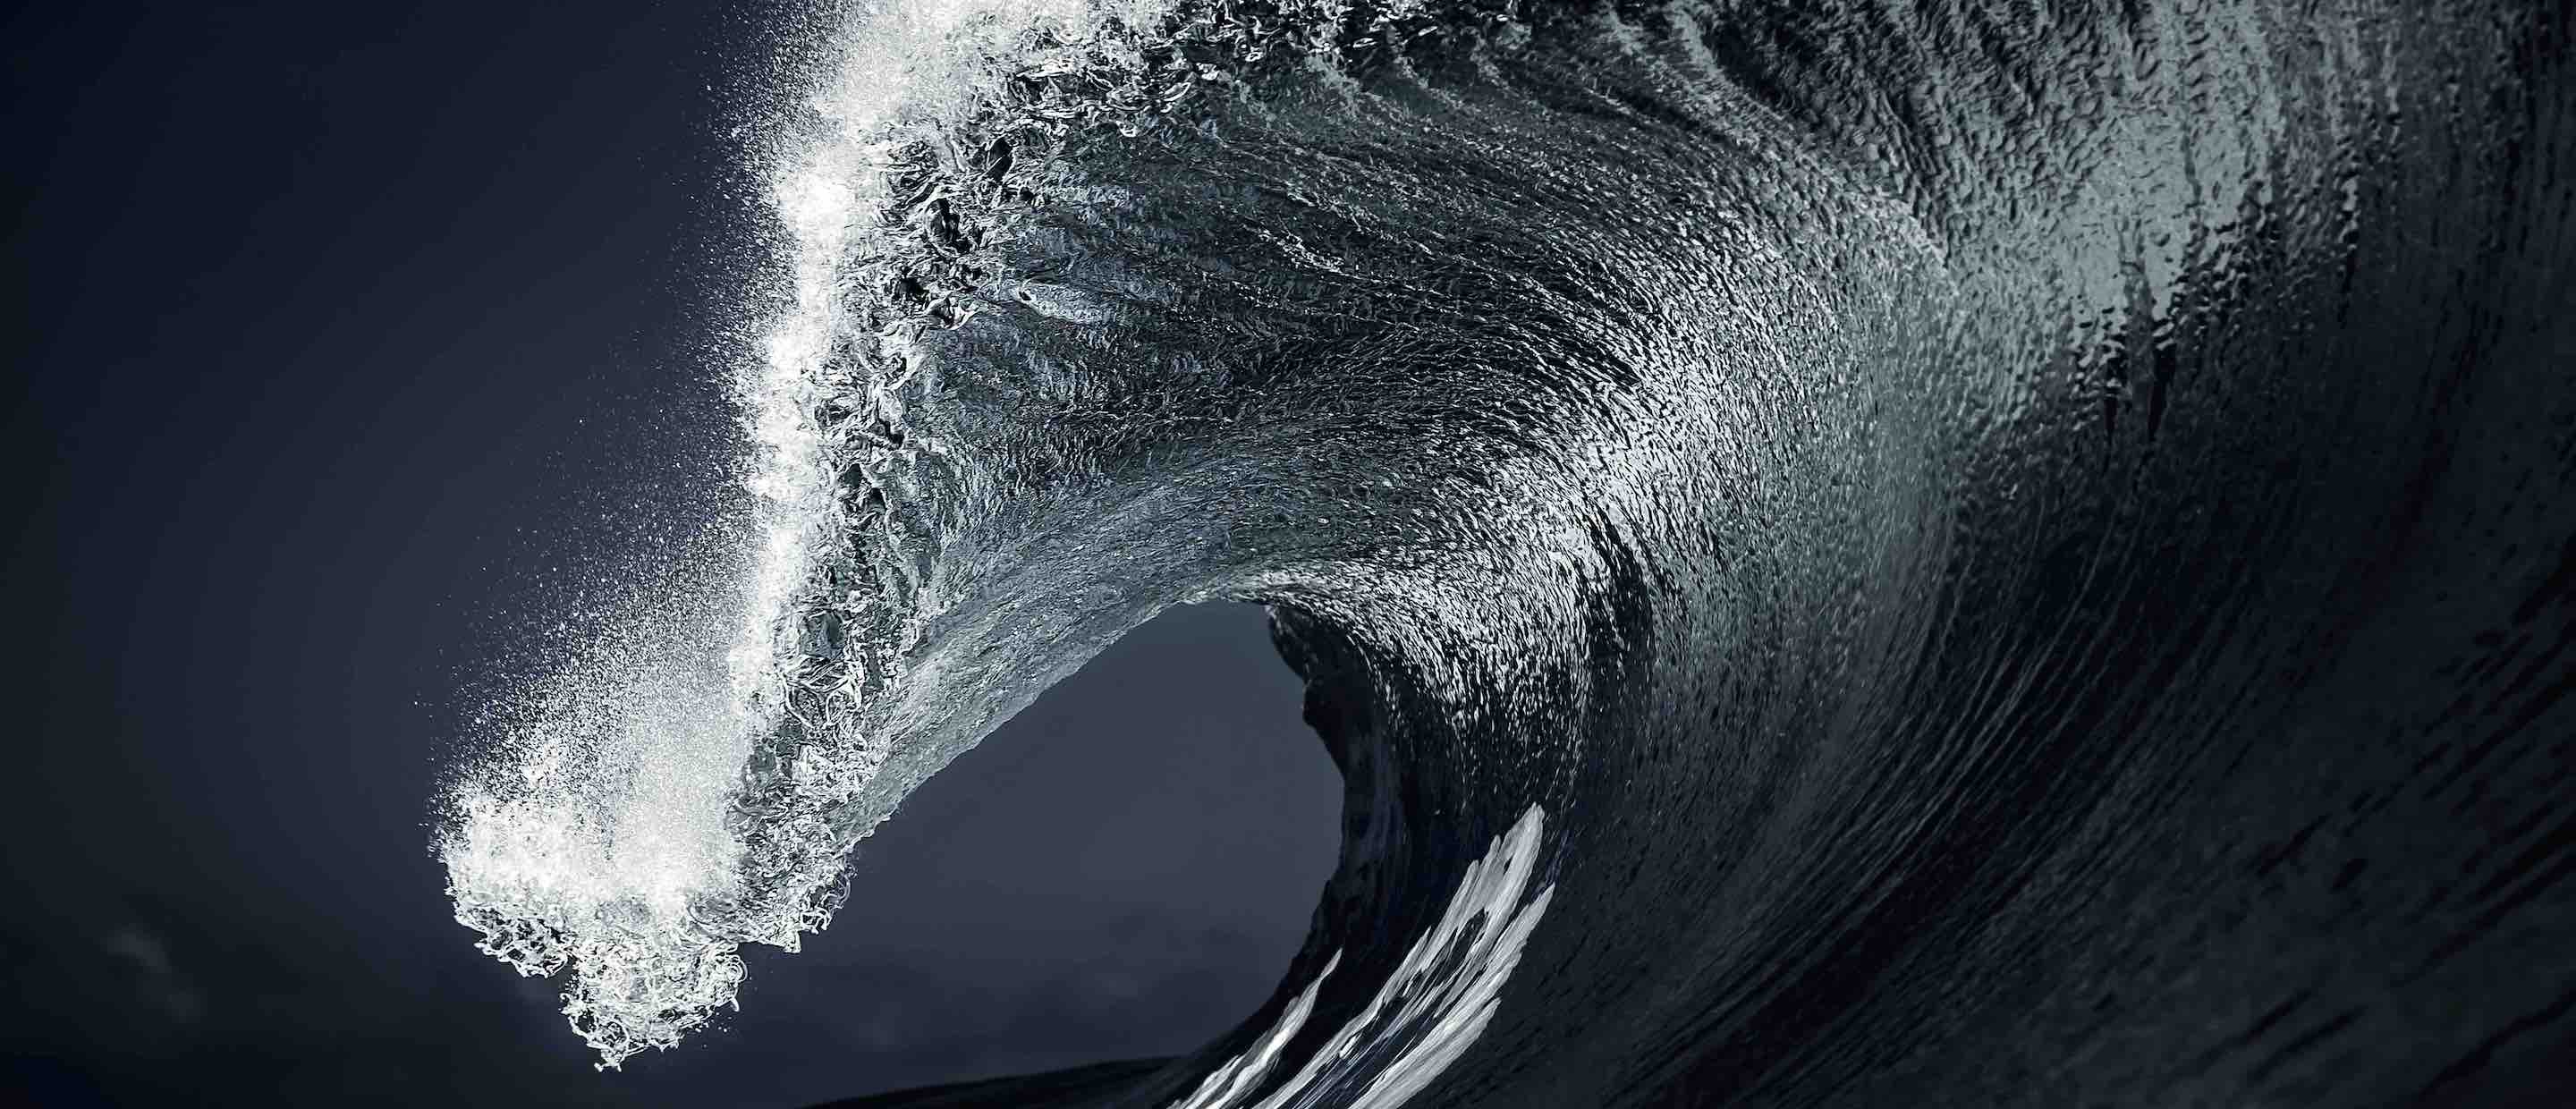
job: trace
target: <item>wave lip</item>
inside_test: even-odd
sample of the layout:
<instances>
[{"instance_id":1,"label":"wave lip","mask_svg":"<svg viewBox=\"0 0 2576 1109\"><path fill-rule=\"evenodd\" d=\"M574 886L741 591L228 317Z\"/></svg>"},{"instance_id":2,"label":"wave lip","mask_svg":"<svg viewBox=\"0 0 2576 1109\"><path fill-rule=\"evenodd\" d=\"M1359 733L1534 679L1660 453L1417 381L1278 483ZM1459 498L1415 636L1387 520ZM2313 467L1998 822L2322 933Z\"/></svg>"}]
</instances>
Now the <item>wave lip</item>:
<instances>
[{"instance_id":1,"label":"wave lip","mask_svg":"<svg viewBox=\"0 0 2576 1109\"><path fill-rule=\"evenodd\" d=\"M1186 40L1233 58L1263 49L1240 23L1170 4L966 2L872 5L789 59L812 89L807 117L779 122L761 139L781 253L764 337L735 376L753 525L725 557L735 581L698 586L726 597L733 630L603 649L555 673L534 675L512 721L484 738L488 753L449 795L437 844L461 922L483 934L478 947L528 975L572 971L565 1012L610 1068L645 1047L667 1048L734 999L746 941L787 948L831 918L846 852L926 774L1000 721L989 713L895 782L877 781L903 741L887 718L935 623L960 597L951 577L963 534L953 504L977 495L975 474L937 429L905 418L925 395L923 335L971 318L982 270L965 256L1027 209L1040 160L1014 151L1081 127L1133 131L1133 116L1175 108L1216 71L1148 62L1143 52ZM1077 290L1026 279L1011 284L1019 303L1064 321L1099 324L1107 317ZM729 643L719 661L690 656L708 642ZM964 144L975 132L1016 135Z\"/></svg>"}]
</instances>

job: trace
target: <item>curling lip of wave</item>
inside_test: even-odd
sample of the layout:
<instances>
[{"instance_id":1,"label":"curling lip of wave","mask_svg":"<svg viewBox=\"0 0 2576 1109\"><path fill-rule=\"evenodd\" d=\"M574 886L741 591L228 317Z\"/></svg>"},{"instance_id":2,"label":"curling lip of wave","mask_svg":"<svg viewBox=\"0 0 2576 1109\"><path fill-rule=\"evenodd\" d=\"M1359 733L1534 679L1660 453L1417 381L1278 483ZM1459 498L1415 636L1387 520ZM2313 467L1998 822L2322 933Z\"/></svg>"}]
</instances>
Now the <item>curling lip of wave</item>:
<instances>
[{"instance_id":1,"label":"curling lip of wave","mask_svg":"<svg viewBox=\"0 0 2576 1109\"><path fill-rule=\"evenodd\" d=\"M533 678L486 744L483 762L451 791L438 839L459 921L484 934L478 946L527 975L573 971L564 1011L610 1068L643 1048L668 1048L734 998L742 973L738 944L757 941L796 951L800 935L829 922L846 851L901 798L868 791L891 752L869 710L898 682L927 625L948 605L929 527L902 534L908 505L924 495L888 474L950 449L935 435L904 420L921 369L920 332L962 323L974 310L953 261L960 236L998 234L1011 205L992 203L972 230L957 222L956 177L994 186L1008 173L991 149L945 168L904 164L971 114L993 112L1009 79L1083 77L1108 84L1111 95L1017 111L1053 127L1108 125L1148 109L1130 90L1139 76L1136 28L1169 24L1171 3L955 1L862 6L847 25L788 62L809 69L811 118L783 122L766 138L771 203L785 234L771 322L735 379L756 525L734 540L737 582L696 582L734 621L720 684L704 680L708 620L674 620L641 597L631 599L615 644L560 673ZM1096 323L1103 313L1069 289L1029 280L1017 285L1020 302L1057 318ZM851 566L843 536L893 530L878 566ZM1237 53L1258 56L1264 41L1233 25L1196 27ZM906 178L935 170L951 179L929 206ZM1216 74L1192 72L1179 79L1183 94ZM1181 97L1166 87L1150 103L1168 109Z\"/></svg>"}]
</instances>

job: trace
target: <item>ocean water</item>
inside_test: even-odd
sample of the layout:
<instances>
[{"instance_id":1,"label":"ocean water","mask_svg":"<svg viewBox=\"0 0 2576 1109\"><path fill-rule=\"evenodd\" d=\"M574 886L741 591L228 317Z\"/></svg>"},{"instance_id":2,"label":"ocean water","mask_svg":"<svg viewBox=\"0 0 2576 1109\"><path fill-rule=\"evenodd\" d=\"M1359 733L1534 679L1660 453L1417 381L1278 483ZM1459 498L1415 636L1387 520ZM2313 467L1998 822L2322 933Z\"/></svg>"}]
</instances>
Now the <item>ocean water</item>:
<instances>
[{"instance_id":1,"label":"ocean water","mask_svg":"<svg viewBox=\"0 0 2576 1109\"><path fill-rule=\"evenodd\" d=\"M914 787L1110 642L1175 603L1259 601L1347 785L1342 857L1307 943L1270 1002L1200 1053L1082 1100L1132 1106L2372 1104L2501 1100L2576 1045L2576 274L2576 88L2564 5L1669 3L990 1L819 10L775 60L784 108L745 140L770 184L769 276L743 296L742 503L586 660L528 678L457 778L437 836L459 915L505 963L565 978L567 1017L610 1066L678 1040L734 1000L744 943L784 946L866 901L841 864Z\"/></svg>"}]
</instances>

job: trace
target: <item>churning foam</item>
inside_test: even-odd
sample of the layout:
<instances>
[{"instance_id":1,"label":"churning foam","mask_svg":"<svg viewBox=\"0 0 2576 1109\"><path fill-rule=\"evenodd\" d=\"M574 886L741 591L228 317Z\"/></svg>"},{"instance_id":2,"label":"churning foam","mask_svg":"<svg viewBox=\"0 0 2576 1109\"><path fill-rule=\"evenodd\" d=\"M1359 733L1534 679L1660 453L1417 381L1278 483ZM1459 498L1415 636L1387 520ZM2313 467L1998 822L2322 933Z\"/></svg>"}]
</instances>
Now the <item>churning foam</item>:
<instances>
[{"instance_id":1,"label":"churning foam","mask_svg":"<svg viewBox=\"0 0 2576 1109\"><path fill-rule=\"evenodd\" d=\"M490 713L483 754L451 791L437 841L459 920L484 934L478 946L527 975L568 974L564 1012L610 1068L644 1047L669 1047L737 996L741 942L787 947L828 920L844 846L819 813L854 794L882 765L886 752L862 739L812 734L782 776L789 797L745 801L755 747L792 725L787 686L807 660L797 616L817 590L818 551L846 530L834 480L840 460L814 414L820 403L852 388L828 358L850 323L843 270L885 199L884 156L902 128L937 127L1041 28L1060 38L1086 36L1108 18L1148 19L1161 5L994 1L864 6L823 43L787 53L788 79L813 90L802 118L775 121L755 142L779 232L764 336L732 382L754 525L729 532L678 589L653 596L640 587L569 665L531 677Z\"/></svg>"},{"instance_id":2,"label":"churning foam","mask_svg":"<svg viewBox=\"0 0 2576 1109\"><path fill-rule=\"evenodd\" d=\"M482 933L481 948L527 974L568 973L564 1011L608 1067L647 1047L669 1047L736 997L746 941L792 949L834 912L847 850L866 829L857 803L892 754L870 708L896 683L925 623L948 600L920 580L866 582L845 542L862 530L852 504L883 490L845 485L899 452L947 449L906 427L902 389L916 363L923 305L896 305L883 267L906 247L888 178L1002 105L1010 78L1085 69L1134 76L1143 39L1176 20L1173 0L955 0L869 5L782 54L780 85L810 90L800 105L755 134L750 155L763 170L775 255L746 330L759 334L731 378L751 513L677 590L636 589L616 624L569 665L529 677L487 730L485 752L451 792L438 842L459 920ZM1298 0L1281 6L1337 27L1346 0ZM1259 57L1258 22L1224 32L1244 57Z\"/></svg>"}]
</instances>

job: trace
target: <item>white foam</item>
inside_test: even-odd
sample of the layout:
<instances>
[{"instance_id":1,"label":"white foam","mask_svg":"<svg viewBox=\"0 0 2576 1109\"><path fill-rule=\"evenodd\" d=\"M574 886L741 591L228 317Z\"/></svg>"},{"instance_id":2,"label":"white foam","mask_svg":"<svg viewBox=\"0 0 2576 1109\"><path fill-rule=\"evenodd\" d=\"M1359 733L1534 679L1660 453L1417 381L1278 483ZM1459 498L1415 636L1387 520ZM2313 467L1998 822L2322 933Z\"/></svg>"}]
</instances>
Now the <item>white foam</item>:
<instances>
[{"instance_id":1,"label":"white foam","mask_svg":"<svg viewBox=\"0 0 2576 1109\"><path fill-rule=\"evenodd\" d=\"M855 527L840 499L840 474L873 462L861 432L821 427L822 409L864 402L880 419L902 419L887 367L907 365L907 335L872 325L885 282L865 268L888 253L887 174L898 151L940 145L1040 50L1067 66L1133 53L1130 37L1163 21L1171 0L948 0L863 4L819 40L785 52L783 84L810 90L797 117L773 121L751 138L775 221L769 286L746 299L747 355L731 375L743 447L739 470L753 508L676 588L636 587L625 619L566 667L530 676L485 737L487 753L460 778L438 841L459 920L483 933L482 948L529 975L568 972L564 1011L609 1067L647 1047L667 1048L736 998L742 942L794 947L833 911L856 804L892 753L865 717L872 683L900 682L905 653L942 598L920 580L903 596L877 599L826 571ZM1029 297L1070 318L1097 314L1070 294L1032 287ZM854 627L881 639L817 649L816 627L830 640ZM905 449L946 449L914 434Z\"/></svg>"}]
</instances>

